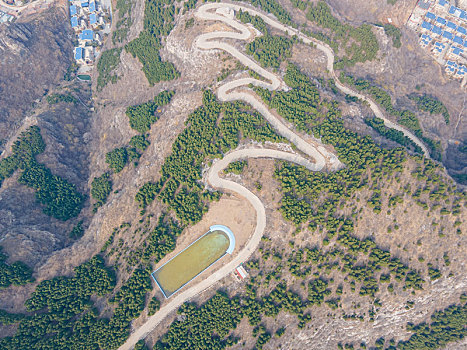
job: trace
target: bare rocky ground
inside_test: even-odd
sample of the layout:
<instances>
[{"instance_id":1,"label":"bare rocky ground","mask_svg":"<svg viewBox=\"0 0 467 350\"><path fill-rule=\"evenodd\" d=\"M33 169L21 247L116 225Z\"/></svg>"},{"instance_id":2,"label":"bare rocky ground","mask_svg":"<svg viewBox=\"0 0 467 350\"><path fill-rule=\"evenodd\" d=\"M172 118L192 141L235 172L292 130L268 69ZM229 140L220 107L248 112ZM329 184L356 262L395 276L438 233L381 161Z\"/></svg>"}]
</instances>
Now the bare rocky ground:
<instances>
[{"instance_id":1,"label":"bare rocky ground","mask_svg":"<svg viewBox=\"0 0 467 350\"><path fill-rule=\"evenodd\" d=\"M72 35L65 9L67 2L59 0L52 9L31 15L23 16L15 23L0 27L0 130L2 158L11 154L11 146L18 136L31 125L38 125L46 145L46 151L38 156L38 160L49 168L53 173L62 177L75 184L81 193L88 195L89 161L89 147L92 108L90 84L76 81L68 82L64 80L64 75L72 60ZM42 265L52 253L72 244L73 240L69 238L69 233L74 225L81 219L86 227L92 214L87 206L77 218L62 222L45 215L35 200L34 191L17 183L18 172L3 183L0 189L0 244L9 256L9 262L20 260L35 268ZM2 307L11 310L21 310L25 299L33 288L33 284L20 288L14 287L0 291L0 303ZM79 99L77 103L61 103L50 105L45 98L51 93L70 94Z\"/></svg>"},{"instance_id":2,"label":"bare rocky ground","mask_svg":"<svg viewBox=\"0 0 467 350\"><path fill-rule=\"evenodd\" d=\"M417 1L418 0L398 0L394 6L385 1L363 1L341 0L328 0L327 3L349 23L358 25L362 22L374 23L379 22L387 23L389 18L392 20L393 24L399 27L404 25Z\"/></svg>"},{"instance_id":3,"label":"bare rocky ground","mask_svg":"<svg viewBox=\"0 0 467 350\"><path fill-rule=\"evenodd\" d=\"M38 280L71 273L72 269L99 251L114 229L124 223L131 223L132 229L122 230L115 241L115 247L121 239L129 250L124 252L121 259L110 257L109 262L118 262L118 283L126 278L131 265L124 257L145 238L135 236L141 217L133 196L144 182L157 180L163 160L169 154L175 137L182 131L187 115L201 104L201 92L203 88L216 86L222 67L234 68L235 62L222 53L202 52L193 48L192 41L206 26L196 21L193 27L185 29L185 23L190 18L189 14L177 18L177 25L167 39L162 56L175 63L182 77L172 82L163 82L150 87L141 69L139 61L123 51L117 74L121 77L116 84L110 84L94 96L95 111L90 119L78 121L79 113L64 110L68 106L57 106L65 120L54 119L46 109L38 111L48 147L41 160L59 174L69 178L87 194L93 177L108 171L104 153L127 144L135 132L129 126L125 111L127 106L149 101L161 90L172 89L176 91L173 101L165 107L150 133L151 144L141 158L137 167L130 164L120 173L112 176L114 191L106 204L92 217L88 206L82 214L88 228L84 236L71 246L55 232L65 232L66 226L50 222L33 203L33 195L24 188L14 187L15 178L9 179L0 192L0 204L10 211L0 219L0 233L18 231L17 238L23 245L23 253L16 253L17 241L6 245L6 250L12 258L23 260L37 266L35 276ZM432 220L443 221L430 216L408 201L389 214L377 216L368 210L364 210L357 231L362 236L373 235L375 240L411 266L421 268L420 255L440 268L444 277L415 295L394 296L383 294L383 306L375 322L343 321L340 312L323 307L312 310L313 319L304 330L297 330L297 317L282 313L274 320L266 320L268 328L275 324L286 324L286 333L279 339L272 339L264 349L313 349L334 348L338 341L374 340L381 336L405 336L405 323L426 320L429 314L458 300L459 294L466 289L467 281L460 277L465 268L462 249L465 245L465 234L459 237L451 231L441 238ZM402 106L409 105L405 97L420 81L419 72L429 75L423 88L428 92L435 91L440 83L432 76L434 71L440 78L447 97L437 95L455 116L460 99L454 82L444 81L437 66L420 50L412 34L404 32L403 45L399 52L389 47L386 55L378 63L366 63L355 68L355 75L369 77L389 88ZM268 218L267 236L271 238L275 246L287 249L294 228L284 220L278 210L278 183L273 179L274 161L250 159L248 169L238 180L252 190L258 180L264 188L255 191L266 205ZM237 198L225 195L221 201L212 205L210 210L198 225L185 231L179 239L178 249L202 232L219 217L250 228L253 221L248 206ZM312 76L326 78L324 57L315 49L297 46L291 59ZM23 310L23 303L36 284L12 288L0 292L0 305L4 310L17 312ZM366 5L376 7L375 0L368 1L358 0L362 13L353 1L335 2L337 11L362 22L383 18L386 5L377 10L371 19L365 18ZM360 118L370 112L357 104L346 104L340 95L339 100L348 125L363 133L371 132ZM219 289L235 294L241 292L243 286L232 277L228 277L195 298L195 302L202 303ZM425 128L447 138L460 136L448 127L443 127L441 120L425 121L431 117L423 116L422 122ZM244 319L235 332L243 340L234 349L252 348L251 326ZM144 0L138 0L133 10L134 22L128 40L137 36L142 26ZM148 338L150 346L166 331L168 326L177 316L173 312ZM305 246L322 239L305 230L294 239ZM354 299L348 296L343 302L344 311L354 312ZM156 201L146 211L157 216L164 208ZM403 229L388 234L387 227L393 224L395 218ZM442 265L442 256L447 251L452 263L448 268ZM21 232L20 217L23 212L29 220ZM146 310L133 326L143 324L147 316ZM415 301L415 308L405 310L406 300ZM458 128L465 139L465 125L460 122ZM15 205L20 199L26 203L20 210ZM323 95L333 98L333 94L323 87ZM466 346L465 342L451 346L454 350ZM394 145L378 136L377 141L389 145ZM406 8L413 2L398 0ZM53 128L54 122L63 127L63 131ZM152 293L162 299L161 293L155 288ZM35 242L27 233L34 229ZM451 219L444 219L443 225L449 226ZM379 34L382 43L388 39ZM405 61L400 52L409 55ZM355 14L346 12L351 6ZM156 224L152 219L149 230ZM359 300L365 309L365 300ZM447 278L451 271L455 276Z\"/></svg>"},{"instance_id":4,"label":"bare rocky ground","mask_svg":"<svg viewBox=\"0 0 467 350\"><path fill-rule=\"evenodd\" d=\"M174 62L181 75L179 79L169 82L162 82L153 86L149 86L137 59L123 51L120 64L117 73L120 78L115 84L110 84L94 96L95 112L89 137L90 141L90 173L88 186L95 176L99 176L108 169L105 159L105 154L114 148L124 146L136 132L130 128L125 111L128 106L145 102L152 99L162 90L174 90L176 93L171 103L163 108L160 118L153 126L150 135L151 144L140 159L137 167L128 164L123 171L112 176L114 193L110 195L108 201L97 213L89 223L89 227L82 239L72 246L53 254L47 262L37 273L39 279L49 278L58 273L65 274L71 273L73 267L79 264L98 252L111 233L113 229L123 223L136 223L140 219L138 207L134 199L139 188L148 181L155 181L160 177L159 172L164 159L171 151L171 145L178 134L183 130L186 117L201 104L202 90L208 87L215 87L222 68L226 65L234 68L235 62L219 52L205 52L194 48L193 41L201 30L212 30L209 25L195 23L193 27L186 28L185 24L191 15L177 19L177 25L167 39L165 48L162 54L163 58ZM147 211L160 213L161 205L156 201ZM138 17L134 23L140 23ZM122 236L124 240L130 237Z\"/></svg>"},{"instance_id":5,"label":"bare rocky ground","mask_svg":"<svg viewBox=\"0 0 467 350\"><path fill-rule=\"evenodd\" d=\"M62 177L75 184L81 193L88 195L89 191L88 183L89 169L89 133L91 125L91 115L92 103L90 99L90 86L86 83L72 82L51 91L59 93L71 93L82 101L75 104L61 103L54 105L49 105L45 98L39 101L34 111L29 115L20 131L31 125L38 125L41 130L41 134L46 144L46 151L37 157L38 161L46 165L53 173ZM5 180L0 190L0 244L8 255L11 262L19 260L24 261L33 268L37 268L46 262L47 258L56 251L75 243L68 235L78 221L83 220L86 227L92 214L90 209L87 205L78 217L65 222L49 217L42 212L42 207L36 203L34 191L17 183L18 171L10 178ZM24 299L31 290L32 286L16 287L0 291L0 304L4 307L14 306L20 310L23 306ZM19 133L18 131L13 138L13 141ZM9 148L5 155L11 153Z\"/></svg>"},{"instance_id":6,"label":"bare rocky ground","mask_svg":"<svg viewBox=\"0 0 467 350\"><path fill-rule=\"evenodd\" d=\"M83 135L86 146L83 153L87 162L83 172L87 173L80 187L87 195L93 178L109 170L105 160L105 154L112 149L126 145L136 132L130 128L125 111L128 106L145 102L152 99L162 90L175 90L176 94L170 104L163 108L160 118L154 125L150 134L151 145L144 153L136 168L131 164L127 165L123 171L112 176L113 191L106 204L92 217L89 206L83 210L87 228L84 236L70 247L51 243L57 237L45 234L41 235L44 245L33 245L29 248L28 255L14 254L12 249L18 242L11 244L12 260L21 258L37 266L34 275L38 281L58 275L69 275L73 268L97 253L115 228L124 223L136 223L140 220L139 209L134 199L137 191L145 182L157 180L163 160L171 151L172 144L176 136L183 130L186 117L201 104L202 90L208 86L215 84L223 63L218 53L205 53L193 48L192 41L197 36L195 32L185 30L185 16L167 39L167 50L163 52L164 58L173 61L181 72L182 78L168 83L164 81L150 88L144 75L141 71L139 61L124 51L118 73L120 78L116 84L110 84L93 98L95 109L89 128ZM14 302L8 297L12 294L4 290L0 294L3 308L10 310L21 310L23 301L34 286L24 287ZM59 159L45 163L51 165L51 169L59 174L66 174L67 162L76 161L79 157L70 150L64 150L69 152L68 159ZM40 213L40 209L31 202L32 220L45 219L43 229L48 228L51 220ZM161 213L161 206L156 202L147 211L156 214ZM60 153L61 146L54 143L45 153ZM129 240L133 232L129 230L121 239ZM8 201L13 207L16 197L8 195ZM28 189L21 188L14 193L19 196ZM17 227L14 220L10 220L12 227ZM76 127L80 124L76 120L72 124ZM24 240L23 246L27 244L28 240ZM118 277L125 278L125 273ZM1 190L9 188L4 185ZM15 183L12 178L8 182ZM64 126L71 126L64 122Z\"/></svg>"},{"instance_id":7,"label":"bare rocky ground","mask_svg":"<svg viewBox=\"0 0 467 350\"><path fill-rule=\"evenodd\" d=\"M68 3L64 0L57 1L57 5L49 10L29 16L22 17L15 23L0 26L0 153L3 149L2 144L6 142L21 125L23 120L33 108L34 101L40 98L51 89L62 81L66 69L72 62L73 45L71 41L72 37L72 31L68 23L68 16L64 7Z\"/></svg>"},{"instance_id":8,"label":"bare rocky ground","mask_svg":"<svg viewBox=\"0 0 467 350\"><path fill-rule=\"evenodd\" d=\"M286 329L284 335L278 339L273 337L263 349L336 349L339 342L359 344L363 341L368 345L381 337L398 340L406 339L410 336L405 327L408 322L417 323L427 321L434 310L440 310L459 301L459 296L467 289L467 280L464 273L466 263L462 253L466 243L465 234L459 236L453 230L447 229L444 236L439 236L440 227L452 228L453 217L442 218L437 214L428 215L410 199L405 199L404 203L391 210L391 214L382 214L388 211L387 204L383 205L382 213L378 215L365 207L361 215L355 233L361 238L371 236L380 247L387 250L411 267L420 271L425 280L424 290L413 293L396 288L396 294L388 293L383 285L377 297L381 300L382 306L375 317L375 321L346 320L341 317L345 314L364 314L371 306L369 299L351 292L340 273L332 273L327 277L334 279L334 286L343 284L342 309L332 310L326 306L311 308L312 321L308 323L304 329L297 329L298 320L295 316L282 311L276 318L265 318L261 321L271 333L282 326ZM273 177L275 162L271 160L262 160L250 159L244 173L240 176L230 177L257 194L267 208L268 229L265 234L272 242L271 250L281 252L284 257L291 249L288 244L291 239L295 242L295 248L300 247L319 245L323 238L320 234L313 233L305 229L295 236L291 236L297 228L284 221L279 211L281 197L278 188L279 184ZM196 297L191 301L201 304L219 290L235 295L243 292L244 283L230 276ZM252 328L245 317L233 333L242 340L232 349L253 349L256 341L251 335ZM167 331L169 326L178 316L174 312L146 338L147 344L151 346ZM285 272L286 268L283 262L283 273L281 279L285 279L294 291L306 297L300 284ZM429 281L426 268L428 262L439 268L444 277L433 282ZM407 182L414 185L415 181L407 171L400 179L402 186ZM463 349L467 343L463 342L448 345L447 349ZM394 219L402 229L387 232L387 227L394 225ZM448 267L443 264L443 256L446 252L452 261ZM251 259L261 259L262 255L258 250ZM408 301L414 302L413 308L406 308ZM256 189L257 182L263 186L261 190ZM368 193L360 193L360 197L365 199ZM269 260L270 267L277 264ZM394 184L387 185L389 191ZM419 261L420 256L424 258L424 262ZM462 217L466 217L464 209ZM436 227L433 222L439 223ZM161 296L157 290L156 295Z\"/></svg>"},{"instance_id":9,"label":"bare rocky ground","mask_svg":"<svg viewBox=\"0 0 467 350\"><path fill-rule=\"evenodd\" d=\"M410 335L404 330L407 322L419 323L426 320L431 313L458 301L460 296L467 286L467 280L464 273L465 261L462 251L466 243L465 235L458 236L452 229L447 229L446 235L441 238L438 234L441 226L452 227L455 218L442 218L435 214L429 216L409 199L405 199L403 204L391 210L391 214L384 215L388 209L384 204L380 215L374 214L371 209L365 207L359 218L359 223L355 231L360 238L371 236L380 247L387 250L410 266L422 272L425 279L429 281L426 271L426 263L431 262L442 271L443 276L440 280L425 283L424 290L414 294L397 289L396 296L385 291L378 295L383 304L373 322L362 322L342 319L342 310L347 314L365 312L368 308L368 300L351 293L344 287L341 311L333 311L327 307L313 308L311 312L313 319L303 330L296 329L296 317L280 315L274 320L269 320L269 325L274 330L280 324L286 326L286 333L278 340L273 340L264 348L271 349L313 349L336 348L338 342L356 342L365 341L368 345L380 337L402 339ZM249 166L244 178L251 188L257 180L264 186L260 192L263 202L270 203L271 229L270 237L275 248L280 251L289 241L294 228L284 223L278 211L278 204L274 194L278 185L274 180L270 182L274 167L272 161L263 161L263 165ZM300 246L312 246L319 243L323 238L304 230L292 239ZM414 179L407 172L400 177L401 184L407 183L415 184ZM444 252L451 256L451 265L445 267L442 261ZM402 229L387 233L387 227L393 226L396 221ZM336 284L343 283L342 277L331 274ZM414 301L414 308L406 309L406 301ZM448 348L463 348L461 343ZM387 185L389 191L395 185L391 183ZM418 260L419 256L426 259L423 263ZM365 198L366 194L362 192L358 197ZM439 226L432 225L433 222L440 222ZM465 209L461 216L465 218ZM294 290L299 291L298 285ZM451 272L453 277L448 277Z\"/></svg>"},{"instance_id":10,"label":"bare rocky ground","mask_svg":"<svg viewBox=\"0 0 467 350\"><path fill-rule=\"evenodd\" d=\"M51 9L22 17L14 23L0 26L0 152L3 151L2 157L10 154L12 144L22 131L33 125L38 125L47 146L45 152L38 157L39 161L47 165L53 173L61 176L75 184L82 193L87 193L88 167L87 137L90 126L92 102L90 102L90 87L87 83L65 82L63 78L67 68L72 62L72 33L65 8L67 1L58 1ZM8 254L11 261L22 260L34 267L43 263L49 254L72 243L67 236L77 219L64 223L46 216L35 202L34 192L16 183L18 173L6 180L0 189L0 243ZM48 93L70 93L80 99L80 103L72 104L60 103L56 105L49 105L45 98ZM85 210L80 217L85 220L90 215ZM0 299L7 292L2 291Z\"/></svg>"},{"instance_id":11,"label":"bare rocky ground","mask_svg":"<svg viewBox=\"0 0 467 350\"><path fill-rule=\"evenodd\" d=\"M427 320L434 310L438 310L457 302L467 286L467 281L463 275L465 267L462 250L465 245L465 237L456 235L452 229L444 236L438 234L440 226L452 227L453 218L430 217L410 200L385 215L377 215L368 209L364 209L356 231L359 237L371 236L383 249L388 249L410 266L420 270L428 281L426 263L431 262L442 271L443 277L439 280L425 285L425 290L414 295L399 290L395 296L387 292L382 292L381 299L383 304L374 322L347 321L342 318L342 311L333 311L326 307L312 309L313 320L302 331L296 328L297 321L295 317L282 312L275 320L268 319L266 323L268 329L274 330L280 325L286 326L286 333L278 340L273 338L264 348L269 349L314 349L335 348L338 342L373 342L380 337L405 339L410 335L404 330L407 322L422 322ZM285 222L278 211L280 196L277 191L277 182L271 179L275 163L265 160L250 160L247 172L239 181L251 190L259 180L263 187L259 194L263 203L267 203L268 223L268 235L279 250L286 246L294 229L291 225ZM328 79L324 69L325 60L318 50L301 46L294 49L294 53L291 60L311 76ZM362 117L371 113L367 108L356 104L345 103L340 95L338 98L347 124L359 132L372 135L379 143L389 146L397 146L393 143L375 134L362 122ZM201 303L211 296L219 289L235 294L241 291L243 285L232 278L227 278L193 300L197 303ZM252 328L244 319L234 333L242 339L234 349L253 348L255 341L250 335ZM343 298L343 309L346 314L356 312L357 302L361 311L369 308L368 301L361 297L350 294ZM150 346L166 332L169 324L178 317L172 313L147 339ZM318 237L305 230L293 239L301 245L311 245L320 241L323 237ZM413 46L406 51L414 53L410 60L417 60L423 53L417 52L418 47ZM382 69L383 63L378 62L374 68L383 77L387 73L386 68ZM456 91L457 83L445 80L447 91ZM449 267L443 265L443 253L448 253L452 263ZM427 131L439 128L443 120L429 121L436 124L430 129L424 125ZM466 346L465 341L449 346L450 349L460 349ZM426 70L438 70L431 60L427 60ZM388 233L388 227L393 227L396 221L402 229ZM414 91L416 83L414 78L413 86L404 90L403 96ZM380 40L388 45L387 37L378 32ZM323 86L324 96L335 98L327 89ZM407 73L399 64L399 77ZM402 89L389 88L390 93L397 94ZM403 179L415 183L409 174L405 174ZM407 309L407 301L413 301L415 306ZM386 65L395 64L397 59L393 57ZM420 115L424 124L427 119L434 117ZM402 107L412 107L406 100ZM387 184L387 191L391 192L392 184ZM387 88L392 84L386 82L383 87ZM419 69L414 62L411 69ZM333 276L338 284L339 277ZM433 81L432 86L436 86L437 82ZM442 132L451 132L442 128ZM443 79L438 68L439 77ZM260 257L259 253L252 259ZM440 97L444 103L449 103ZM387 208L382 209L386 214ZM461 216L465 217L465 210ZM438 222L439 226L432 222Z\"/></svg>"}]
</instances>

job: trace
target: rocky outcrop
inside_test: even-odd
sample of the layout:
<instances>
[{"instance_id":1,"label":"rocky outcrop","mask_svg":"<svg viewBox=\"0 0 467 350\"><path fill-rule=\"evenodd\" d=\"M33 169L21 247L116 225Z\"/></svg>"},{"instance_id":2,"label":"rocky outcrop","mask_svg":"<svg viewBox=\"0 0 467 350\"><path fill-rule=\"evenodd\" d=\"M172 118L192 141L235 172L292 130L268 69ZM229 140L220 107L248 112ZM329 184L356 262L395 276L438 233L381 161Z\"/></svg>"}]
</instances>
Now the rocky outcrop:
<instances>
[{"instance_id":1,"label":"rocky outcrop","mask_svg":"<svg viewBox=\"0 0 467 350\"><path fill-rule=\"evenodd\" d=\"M72 61L72 52L71 29L68 23L68 17L63 8L52 8L27 19L22 19L17 22L0 26L0 140L5 140L11 137L19 126L36 99L40 98L50 89L62 81L65 71Z\"/></svg>"}]
</instances>

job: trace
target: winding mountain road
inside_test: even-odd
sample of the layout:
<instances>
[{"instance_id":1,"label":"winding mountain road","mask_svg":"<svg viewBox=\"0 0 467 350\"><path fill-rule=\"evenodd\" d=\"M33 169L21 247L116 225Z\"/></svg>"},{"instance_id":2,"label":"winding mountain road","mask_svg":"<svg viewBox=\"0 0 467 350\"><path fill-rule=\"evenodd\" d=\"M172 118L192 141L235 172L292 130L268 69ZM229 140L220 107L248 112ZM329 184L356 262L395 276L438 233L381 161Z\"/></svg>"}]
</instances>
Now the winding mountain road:
<instances>
[{"instance_id":1,"label":"winding mountain road","mask_svg":"<svg viewBox=\"0 0 467 350\"><path fill-rule=\"evenodd\" d=\"M257 10L246 6L228 3L214 3L201 6L197 11L196 16L201 19L222 21L238 30L240 23L233 18L224 16L230 14L229 10L239 11L240 10L249 12L251 15L260 17L270 26L284 32L289 35L295 35L306 44L314 44L316 48L323 52L326 56L327 60L327 69L335 81L336 87L344 93L358 98L368 103L375 116L383 120L386 126L400 131L414 142L423 150L425 157L430 157L427 147L411 132L399 125L389 120L374 101L368 97L355 91L341 83L334 70L334 63L335 57L332 49L326 44L316 39L308 37L296 29L285 25ZM226 32L216 32L208 34L213 38L217 36L214 34L221 33L222 35ZM227 51L225 43L221 48ZM243 39L245 33L241 33L241 39ZM209 38L205 33L202 37ZM230 38L235 38L235 33ZM244 65L250 66L241 61ZM211 12L213 10L217 11L215 13ZM248 60L254 63L250 58ZM238 58L235 54L234 57ZM269 75L273 74L268 72ZM226 14L223 16L220 14Z\"/></svg>"},{"instance_id":2,"label":"winding mountain road","mask_svg":"<svg viewBox=\"0 0 467 350\"><path fill-rule=\"evenodd\" d=\"M214 162L207 174L206 180L212 187L236 193L250 202L256 211L256 225L255 230L243 249L234 256L232 260L220 268L205 279L178 293L154 315L149 318L144 324L133 332L125 343L121 346L119 350L130 350L138 340L145 338L164 318L188 300L211 286L228 275L241 263L247 260L256 249L266 228L266 213L264 205L258 197L240 184L220 177L219 173L232 162L250 158L270 158L283 160L301 165L312 171L319 171L323 169L327 161L336 168L340 166L340 162L334 154L329 152L317 139L310 143L303 139L268 109L262 102L246 89L251 84L272 90L286 88L285 84L279 77L263 68L250 58L228 43L216 39L224 39L247 40L253 35L252 31L245 25L239 22L235 18L233 10L247 11L251 14L260 16L268 25L283 31L290 35L297 35L304 42L313 43L327 55L327 68L336 81L336 86L345 93L366 100L376 115L385 121L385 125L396 128L401 131L419 145L427 153L424 145L413 135L409 132L387 120L376 104L364 96L353 91L339 82L333 70L334 56L331 49L318 41L310 39L303 35L293 28L284 25L252 8L228 3L212 3L203 5L196 10L195 15L198 19L223 22L238 31L218 31L201 34L195 41L196 47L205 50L221 49L229 53L243 64L269 81L269 82L252 78L243 78L226 83L219 87L217 94L218 98L223 101L241 100L251 105L270 123L277 133L286 138L302 152L314 160L312 161L300 155L271 149L254 148L238 149L227 154L221 159Z\"/></svg>"},{"instance_id":3,"label":"winding mountain road","mask_svg":"<svg viewBox=\"0 0 467 350\"><path fill-rule=\"evenodd\" d=\"M234 192L243 197L251 203L257 213L255 230L245 246L231 261L214 272L210 276L189 288L179 293L151 317L139 328L133 332L129 338L120 348L120 350L129 350L141 339L145 338L164 318L191 298L210 287L215 283L227 276L241 263L247 260L256 249L260 242L266 227L266 214L264 205L258 197L250 191L238 183L218 177L220 172L232 162L249 158L268 158L284 160L301 165L313 171L321 170L322 166L315 163L299 155L281 151L269 149L255 149L249 148L234 151L229 153L220 160L216 161L209 170L207 177L209 184L216 188Z\"/></svg>"}]
</instances>

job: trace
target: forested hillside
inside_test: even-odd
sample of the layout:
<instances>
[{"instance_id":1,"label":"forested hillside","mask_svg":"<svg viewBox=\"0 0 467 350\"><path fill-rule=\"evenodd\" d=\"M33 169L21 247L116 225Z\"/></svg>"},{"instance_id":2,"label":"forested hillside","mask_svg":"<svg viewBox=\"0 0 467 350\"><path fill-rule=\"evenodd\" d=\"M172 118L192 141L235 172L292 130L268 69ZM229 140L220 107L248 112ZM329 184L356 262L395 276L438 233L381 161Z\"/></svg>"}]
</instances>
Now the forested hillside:
<instances>
[{"instance_id":1,"label":"forested hillside","mask_svg":"<svg viewBox=\"0 0 467 350\"><path fill-rule=\"evenodd\" d=\"M175 247L175 241L169 243L168 238L179 234L179 229L173 221L160 218L151 234L143 257L136 261L127 278L116 288L116 273L119 267L106 264L102 255L98 255L74 269L74 274L70 277L60 276L40 283L25 304L29 315L9 314L0 309L0 324L19 324L15 335L0 340L0 349L64 349L91 348L116 349L128 338L130 322L139 316L147 305L146 295L152 288L149 275L151 271L149 262L158 260ZM99 312L94 301L96 296L105 301ZM167 247L155 242L167 242ZM106 250L106 244L102 249L103 254ZM126 227L122 225L117 231Z\"/></svg>"},{"instance_id":2,"label":"forested hillside","mask_svg":"<svg viewBox=\"0 0 467 350\"><path fill-rule=\"evenodd\" d=\"M272 235L264 238L256 257L247 263L251 277L241 291L236 290L228 297L220 293L198 307L187 304L178 311L184 318L173 323L168 332L155 344L155 349L203 348L208 347L223 349L233 344L251 344L250 331L258 349L266 343L274 341L275 347L281 340L286 326L288 340L296 331L290 323L286 324L277 317L281 311L297 316L294 326L311 332L307 325L314 325L325 315L340 318L349 322L358 321L369 328L391 295L406 301L407 308L417 307L417 298L430 289L429 283L444 277L449 269L451 255L459 253L459 248L440 254L444 262L426 256L413 263L403 262L410 260L406 254L395 253L379 245L373 237L355 232L361 217L374 214L375 220L384 213L395 218L386 233L405 229L399 224L409 212L396 210L406 202L417 204L443 225L438 239L460 242L467 199L433 162L418 156L410 156L401 148L386 150L379 147L368 137L360 136L342 126L340 112L332 102L322 100L313 83L293 65L289 65L285 79L291 91L270 93L266 90L257 89L263 100L302 130L318 135L334 146L346 168L332 174L309 171L302 167L283 163L276 164L275 177L280 185L282 197L278 207L284 218L295 226L295 232L289 238L289 244L286 248ZM432 315L433 328L408 324L406 329L414 334L407 340L399 341L384 336L375 338L369 343L356 339L339 342L338 348L375 348L427 349L439 342L447 344L465 337L465 329L460 326L466 318L464 297L459 303ZM246 317L249 325L240 332L235 330L241 317ZM231 171L245 175L245 166L233 163ZM349 297L359 305L355 308L349 308ZM386 186L391 186L391 194L382 191ZM188 330L192 324L200 325L192 331ZM219 303L226 305L221 308L213 306ZM219 338L210 338L214 332ZM413 188L414 178L418 186ZM253 178L251 184L258 182Z\"/></svg>"},{"instance_id":3,"label":"forested hillside","mask_svg":"<svg viewBox=\"0 0 467 350\"><path fill-rule=\"evenodd\" d=\"M48 168L36 161L36 156L45 151L45 144L40 133L40 129L36 126L32 126L27 131L22 133L19 138L14 144L12 148L12 155L8 157L4 158L0 161L0 184L6 178L12 176L17 169L23 170L17 180L22 184L32 188L36 190L36 198L38 202L44 206L43 210L45 214L49 215L61 220L67 220L78 215L83 205L84 200L84 196L77 191L75 186L59 176L54 176Z\"/></svg>"},{"instance_id":4,"label":"forested hillside","mask_svg":"<svg viewBox=\"0 0 467 350\"><path fill-rule=\"evenodd\" d=\"M163 349L375 349L396 350L460 348L466 344L467 298L465 271L465 250L467 227L467 192L449 176L442 163L455 156L446 151L453 148L464 155L462 118L450 99L436 91L421 74L419 83L399 88L390 76L417 76L422 70L405 71L393 62L405 55L425 68L435 63L420 59L415 37L398 23L402 6L395 1L380 7L394 6L394 22L373 21L373 12L350 19L342 9L367 5L361 0L331 6L335 0L243 0L234 3L260 10L256 14L209 2L218 17L209 19L202 1L116 0L109 34L92 72L92 83L68 81L76 75L71 67L62 86L47 91L35 103L36 109L0 158L0 205L0 231L0 350ZM235 246L167 299L150 274L173 258L216 224L228 225L235 237ZM327 44L336 57L327 50L281 26L287 25ZM411 139L376 117L379 107L384 117L414 133ZM243 33L252 33L247 40L235 40L224 32L235 30L231 20L237 20ZM378 108L354 96L338 83L369 97ZM424 157L418 139L429 149L430 158ZM92 96L83 97L85 89L92 89ZM455 174L462 180L462 169Z\"/></svg>"}]
</instances>

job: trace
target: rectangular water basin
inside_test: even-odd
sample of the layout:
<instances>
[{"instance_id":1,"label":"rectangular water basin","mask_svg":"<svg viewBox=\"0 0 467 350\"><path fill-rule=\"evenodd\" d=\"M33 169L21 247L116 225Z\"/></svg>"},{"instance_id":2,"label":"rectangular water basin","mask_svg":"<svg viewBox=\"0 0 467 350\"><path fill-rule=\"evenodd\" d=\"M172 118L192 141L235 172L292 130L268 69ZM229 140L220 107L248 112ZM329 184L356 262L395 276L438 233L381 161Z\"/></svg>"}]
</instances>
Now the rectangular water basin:
<instances>
[{"instance_id":1,"label":"rectangular water basin","mask_svg":"<svg viewBox=\"0 0 467 350\"><path fill-rule=\"evenodd\" d=\"M151 274L166 298L168 298L226 254L231 244L230 236L222 230L212 230L203 235L174 257Z\"/></svg>"}]
</instances>

